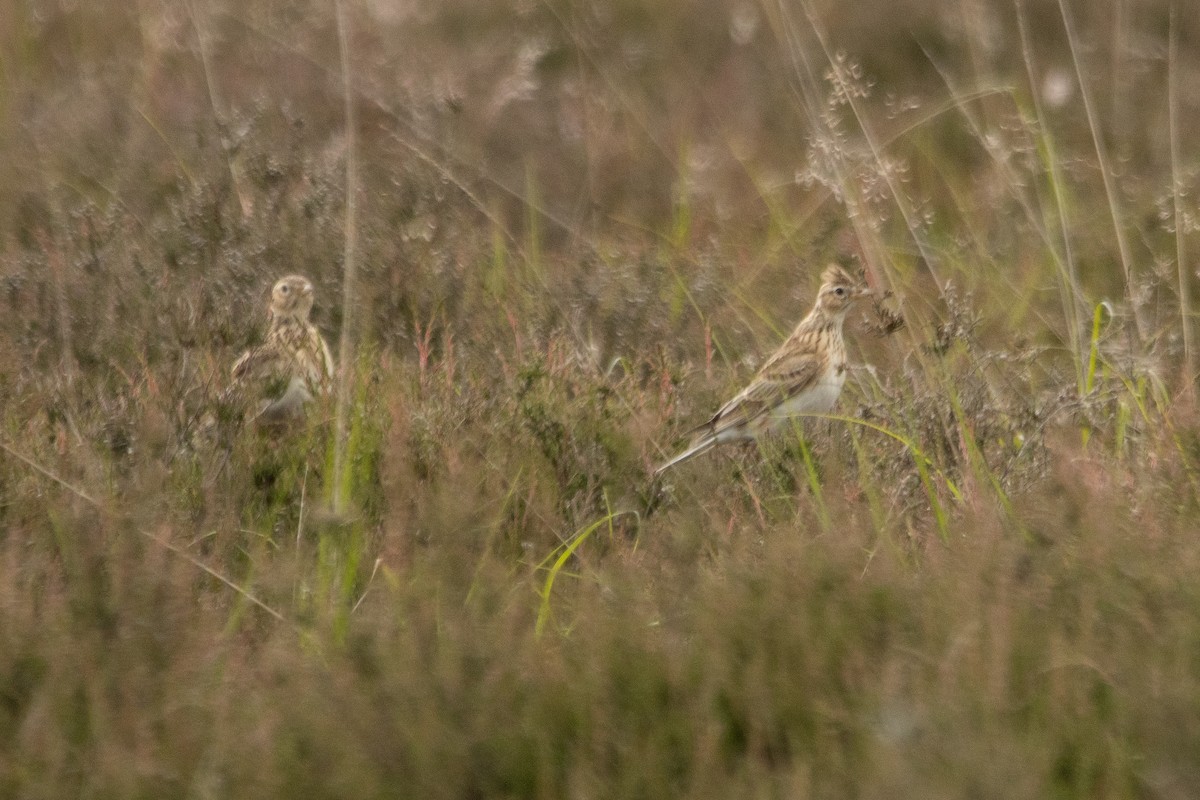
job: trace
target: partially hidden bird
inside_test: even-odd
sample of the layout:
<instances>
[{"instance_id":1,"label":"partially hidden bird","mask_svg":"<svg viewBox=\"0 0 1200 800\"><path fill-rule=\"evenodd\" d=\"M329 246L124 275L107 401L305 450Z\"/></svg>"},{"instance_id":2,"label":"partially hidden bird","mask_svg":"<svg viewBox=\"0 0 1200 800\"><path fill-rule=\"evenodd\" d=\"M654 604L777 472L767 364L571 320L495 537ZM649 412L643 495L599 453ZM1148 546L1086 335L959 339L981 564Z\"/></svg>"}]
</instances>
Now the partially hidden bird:
<instances>
[{"instance_id":1,"label":"partially hidden bird","mask_svg":"<svg viewBox=\"0 0 1200 800\"><path fill-rule=\"evenodd\" d=\"M269 304L269 326L264 342L242 354L232 366L230 390L252 402L258 400L252 421L261 424L280 423L303 415L308 404L318 397L328 394L333 383L334 365L328 345L319 331L308 319L314 304L314 290L312 282L300 275L288 275L274 283Z\"/></svg>"},{"instance_id":2,"label":"partially hidden bird","mask_svg":"<svg viewBox=\"0 0 1200 800\"><path fill-rule=\"evenodd\" d=\"M813 308L778 349L774 352L744 389L720 408L707 422L692 431L692 440L687 448L658 467L654 474L658 476L668 469L726 442L753 440L784 427L789 419L798 415L826 413L832 409L845 384L847 367L843 328L844 319L854 302L871 294L871 290L854 279L840 266L831 263L822 273L822 282Z\"/></svg>"}]
</instances>

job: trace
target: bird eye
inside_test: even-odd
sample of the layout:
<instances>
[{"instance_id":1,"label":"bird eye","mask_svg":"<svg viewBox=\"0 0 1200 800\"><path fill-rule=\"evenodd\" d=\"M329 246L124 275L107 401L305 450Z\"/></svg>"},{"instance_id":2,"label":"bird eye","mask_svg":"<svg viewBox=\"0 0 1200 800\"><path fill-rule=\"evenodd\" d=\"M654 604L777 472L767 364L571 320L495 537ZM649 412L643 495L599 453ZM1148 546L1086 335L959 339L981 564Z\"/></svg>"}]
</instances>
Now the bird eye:
<instances>
[{"instance_id":1,"label":"bird eye","mask_svg":"<svg viewBox=\"0 0 1200 800\"><path fill-rule=\"evenodd\" d=\"M290 287L286 285L285 285L280 288L281 293L286 294L290 291Z\"/></svg>"},{"instance_id":2,"label":"bird eye","mask_svg":"<svg viewBox=\"0 0 1200 800\"><path fill-rule=\"evenodd\" d=\"M834 293L838 296L844 296L845 292L844 288L839 286L834 289Z\"/></svg>"}]
</instances>

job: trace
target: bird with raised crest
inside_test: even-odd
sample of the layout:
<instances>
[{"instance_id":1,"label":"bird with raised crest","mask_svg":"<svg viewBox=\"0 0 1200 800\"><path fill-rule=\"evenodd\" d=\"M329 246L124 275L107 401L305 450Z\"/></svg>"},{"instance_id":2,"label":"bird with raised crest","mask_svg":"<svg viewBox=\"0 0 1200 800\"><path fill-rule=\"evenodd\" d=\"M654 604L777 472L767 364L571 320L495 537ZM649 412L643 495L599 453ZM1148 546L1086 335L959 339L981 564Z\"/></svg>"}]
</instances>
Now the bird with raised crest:
<instances>
[{"instance_id":1,"label":"bird with raised crest","mask_svg":"<svg viewBox=\"0 0 1200 800\"><path fill-rule=\"evenodd\" d=\"M844 319L854 302L871 294L870 289L855 280L840 266L831 263L822 274L822 282L813 308L787 339L762 366L746 388L724 405L704 424L693 430L691 443L687 448L657 468L655 475L726 442L754 440L765 434L777 432L797 415L827 413L833 408L845 383L847 367L843 328Z\"/></svg>"}]
</instances>

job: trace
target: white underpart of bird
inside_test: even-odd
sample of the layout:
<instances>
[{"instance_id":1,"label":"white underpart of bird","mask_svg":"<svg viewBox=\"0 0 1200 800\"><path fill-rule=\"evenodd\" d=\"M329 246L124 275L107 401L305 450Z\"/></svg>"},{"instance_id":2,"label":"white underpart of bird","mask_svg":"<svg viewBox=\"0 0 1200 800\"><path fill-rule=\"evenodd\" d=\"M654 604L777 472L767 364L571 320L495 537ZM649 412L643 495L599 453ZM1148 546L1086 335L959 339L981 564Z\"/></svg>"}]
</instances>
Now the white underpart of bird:
<instances>
[{"instance_id":1,"label":"white underpart of bird","mask_svg":"<svg viewBox=\"0 0 1200 800\"><path fill-rule=\"evenodd\" d=\"M308 381L303 377L296 375L291 378L283 394L276 398L265 402L262 406L256 417L272 417L299 414L306 405L315 399L309 388Z\"/></svg>"}]
</instances>

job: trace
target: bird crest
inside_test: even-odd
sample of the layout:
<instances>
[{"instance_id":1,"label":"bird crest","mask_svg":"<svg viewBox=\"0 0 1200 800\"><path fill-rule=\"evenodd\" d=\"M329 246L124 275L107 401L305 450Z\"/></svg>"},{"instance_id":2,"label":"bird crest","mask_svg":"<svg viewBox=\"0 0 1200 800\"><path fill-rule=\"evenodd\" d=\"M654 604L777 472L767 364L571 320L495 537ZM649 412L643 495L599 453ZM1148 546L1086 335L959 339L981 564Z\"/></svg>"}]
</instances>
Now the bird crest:
<instances>
[{"instance_id":1,"label":"bird crest","mask_svg":"<svg viewBox=\"0 0 1200 800\"><path fill-rule=\"evenodd\" d=\"M857 282L840 266L831 262L824 270L821 275L822 284L828 284L848 286L854 286Z\"/></svg>"}]
</instances>

